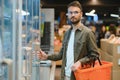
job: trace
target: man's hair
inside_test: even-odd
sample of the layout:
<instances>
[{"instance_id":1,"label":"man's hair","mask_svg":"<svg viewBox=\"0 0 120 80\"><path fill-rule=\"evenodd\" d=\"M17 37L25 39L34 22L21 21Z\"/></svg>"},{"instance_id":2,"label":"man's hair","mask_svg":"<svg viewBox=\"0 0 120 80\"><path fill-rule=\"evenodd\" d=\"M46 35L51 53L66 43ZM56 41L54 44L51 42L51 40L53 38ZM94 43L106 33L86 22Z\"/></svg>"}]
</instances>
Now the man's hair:
<instances>
[{"instance_id":1,"label":"man's hair","mask_svg":"<svg viewBox=\"0 0 120 80\"><path fill-rule=\"evenodd\" d=\"M71 2L70 4L68 4L67 8L68 8L72 6L80 8L81 12L82 11L82 7L80 3L78 2L80 1L75 1Z\"/></svg>"}]
</instances>

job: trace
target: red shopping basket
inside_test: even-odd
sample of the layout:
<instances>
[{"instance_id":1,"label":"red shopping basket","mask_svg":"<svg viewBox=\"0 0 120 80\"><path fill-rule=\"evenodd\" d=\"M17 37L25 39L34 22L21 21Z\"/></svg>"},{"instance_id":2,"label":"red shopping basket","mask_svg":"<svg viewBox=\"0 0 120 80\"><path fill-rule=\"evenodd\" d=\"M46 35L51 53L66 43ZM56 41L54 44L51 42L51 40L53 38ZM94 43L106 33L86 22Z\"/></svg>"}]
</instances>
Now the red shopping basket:
<instances>
[{"instance_id":1,"label":"red shopping basket","mask_svg":"<svg viewBox=\"0 0 120 80\"><path fill-rule=\"evenodd\" d=\"M96 66L85 69L79 69L74 72L76 80L111 80L111 71L112 63L110 62L104 61L100 61L102 65L101 66L98 60L97 62L96 60L95 65Z\"/></svg>"}]
</instances>

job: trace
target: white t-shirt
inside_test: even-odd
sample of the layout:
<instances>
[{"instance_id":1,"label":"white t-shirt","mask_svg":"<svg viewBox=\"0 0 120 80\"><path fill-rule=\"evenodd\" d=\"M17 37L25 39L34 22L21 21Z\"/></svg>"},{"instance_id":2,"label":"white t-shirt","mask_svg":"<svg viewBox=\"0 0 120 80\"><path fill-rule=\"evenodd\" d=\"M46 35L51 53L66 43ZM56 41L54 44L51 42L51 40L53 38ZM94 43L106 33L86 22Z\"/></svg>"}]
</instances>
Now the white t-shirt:
<instances>
[{"instance_id":1,"label":"white t-shirt","mask_svg":"<svg viewBox=\"0 0 120 80\"><path fill-rule=\"evenodd\" d=\"M73 65L74 61L74 40L75 30L72 30L71 32L70 39L69 39L67 51L66 56L67 58L65 70L65 75L69 77L70 77L71 73L71 66Z\"/></svg>"}]
</instances>

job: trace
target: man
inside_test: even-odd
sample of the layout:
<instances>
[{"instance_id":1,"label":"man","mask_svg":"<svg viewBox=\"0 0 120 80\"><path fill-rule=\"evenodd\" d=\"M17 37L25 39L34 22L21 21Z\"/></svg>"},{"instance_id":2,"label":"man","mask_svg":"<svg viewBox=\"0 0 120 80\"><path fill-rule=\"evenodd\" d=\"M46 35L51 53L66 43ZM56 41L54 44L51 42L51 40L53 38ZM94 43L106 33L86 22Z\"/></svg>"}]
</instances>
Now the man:
<instances>
[{"instance_id":1,"label":"man","mask_svg":"<svg viewBox=\"0 0 120 80\"><path fill-rule=\"evenodd\" d=\"M67 31L65 33L64 38L62 43L62 47L59 53L60 54L56 54L48 55L44 53L46 52L40 51L40 59L44 60L48 59L49 60L53 60L55 61L60 60L62 59L61 76L61 80L76 80L73 72L77 70L78 68L82 68L82 65L89 62L91 59L92 56L97 57L99 56L97 47L95 37L92 31L86 27L81 23L82 13L82 9L81 5L78 1L75 1L71 2L68 6L68 11L66 15L67 15L69 20L71 24L71 28Z\"/></svg>"}]
</instances>

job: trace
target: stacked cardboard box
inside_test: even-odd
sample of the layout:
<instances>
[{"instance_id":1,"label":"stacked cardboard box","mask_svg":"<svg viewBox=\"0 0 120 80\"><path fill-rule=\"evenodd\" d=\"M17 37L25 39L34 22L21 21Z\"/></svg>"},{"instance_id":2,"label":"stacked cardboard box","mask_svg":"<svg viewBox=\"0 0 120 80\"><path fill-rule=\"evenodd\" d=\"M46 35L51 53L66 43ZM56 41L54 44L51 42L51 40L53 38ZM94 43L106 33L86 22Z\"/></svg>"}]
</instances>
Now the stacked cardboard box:
<instances>
[{"instance_id":1,"label":"stacked cardboard box","mask_svg":"<svg viewBox=\"0 0 120 80\"><path fill-rule=\"evenodd\" d=\"M120 71L120 44L118 44L112 43L106 40L101 40L101 52L100 50L101 54L101 59L107 61L108 61L113 63L112 72L112 80L120 80L120 75L119 77Z\"/></svg>"},{"instance_id":2,"label":"stacked cardboard box","mask_svg":"<svg viewBox=\"0 0 120 80\"><path fill-rule=\"evenodd\" d=\"M107 48L106 45L107 47L107 39L101 39L100 43L101 47L102 50L106 52Z\"/></svg>"}]
</instances>

